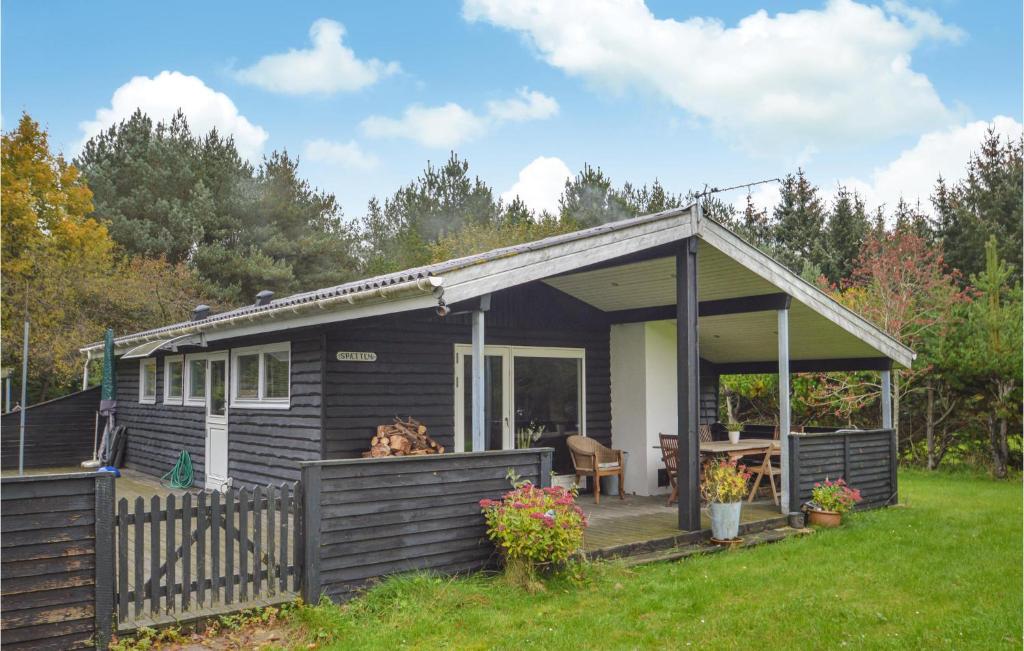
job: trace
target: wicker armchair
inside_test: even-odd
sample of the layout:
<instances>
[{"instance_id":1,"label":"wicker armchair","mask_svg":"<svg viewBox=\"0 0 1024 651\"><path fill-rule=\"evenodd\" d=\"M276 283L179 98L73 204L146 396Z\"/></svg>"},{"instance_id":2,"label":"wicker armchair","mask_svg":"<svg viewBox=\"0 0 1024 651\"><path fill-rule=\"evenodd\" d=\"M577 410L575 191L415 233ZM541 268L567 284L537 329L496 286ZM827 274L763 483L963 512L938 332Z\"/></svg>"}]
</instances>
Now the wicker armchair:
<instances>
[{"instance_id":1,"label":"wicker armchair","mask_svg":"<svg viewBox=\"0 0 1024 651\"><path fill-rule=\"evenodd\" d=\"M619 495L620 499L624 499L624 455L622 451L610 449L591 438L578 435L573 435L566 439L575 469L576 483L580 484L582 476L591 476L593 480L595 504L599 504L600 498L600 478L606 476L618 476Z\"/></svg>"}]
</instances>

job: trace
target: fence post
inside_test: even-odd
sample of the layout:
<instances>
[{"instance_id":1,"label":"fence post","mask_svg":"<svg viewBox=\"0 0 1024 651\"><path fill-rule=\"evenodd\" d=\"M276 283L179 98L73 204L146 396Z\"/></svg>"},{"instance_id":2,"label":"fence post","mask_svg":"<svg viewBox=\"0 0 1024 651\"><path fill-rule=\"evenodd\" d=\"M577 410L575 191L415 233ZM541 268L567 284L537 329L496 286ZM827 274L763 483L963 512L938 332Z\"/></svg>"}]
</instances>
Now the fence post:
<instances>
[{"instance_id":1,"label":"fence post","mask_svg":"<svg viewBox=\"0 0 1024 651\"><path fill-rule=\"evenodd\" d=\"M113 476L106 473L96 475L95 498L95 613L96 647L101 650L106 650L110 642L113 628L114 588L114 552L115 546L114 513L115 492Z\"/></svg>"},{"instance_id":2,"label":"fence post","mask_svg":"<svg viewBox=\"0 0 1024 651\"><path fill-rule=\"evenodd\" d=\"M898 437L897 430L893 429L890 432L890 465L891 495L887 503L890 504L898 504Z\"/></svg>"},{"instance_id":3,"label":"fence post","mask_svg":"<svg viewBox=\"0 0 1024 651\"><path fill-rule=\"evenodd\" d=\"M302 499L299 515L299 525L303 542L301 596L306 603L315 604L319 601L321 594L320 569L320 544L321 522L320 510L322 465L313 463L302 467L301 475Z\"/></svg>"},{"instance_id":4,"label":"fence post","mask_svg":"<svg viewBox=\"0 0 1024 651\"><path fill-rule=\"evenodd\" d=\"M539 486L543 488L551 486L552 456L553 451L550 449L544 449L540 451L539 466Z\"/></svg>"},{"instance_id":5,"label":"fence post","mask_svg":"<svg viewBox=\"0 0 1024 651\"><path fill-rule=\"evenodd\" d=\"M799 461L801 436L797 434L789 436L788 445L788 464L789 474L787 478L789 484L788 491L788 513L800 513L800 486L801 466Z\"/></svg>"}]
</instances>

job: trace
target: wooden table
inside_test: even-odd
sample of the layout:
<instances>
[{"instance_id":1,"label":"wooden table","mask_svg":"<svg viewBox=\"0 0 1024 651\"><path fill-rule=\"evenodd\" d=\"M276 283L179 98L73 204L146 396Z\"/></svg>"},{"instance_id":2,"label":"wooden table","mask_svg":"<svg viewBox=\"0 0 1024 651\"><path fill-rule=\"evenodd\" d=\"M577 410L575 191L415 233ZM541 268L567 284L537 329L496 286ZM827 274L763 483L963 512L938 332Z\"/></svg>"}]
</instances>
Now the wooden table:
<instances>
[{"instance_id":1,"label":"wooden table","mask_svg":"<svg viewBox=\"0 0 1024 651\"><path fill-rule=\"evenodd\" d=\"M780 445L778 441L772 439L752 438L745 439L741 438L738 443L733 444L728 441L701 442L699 451L703 454L718 456L726 456L731 460L735 460L749 454L760 454L772 448L779 449Z\"/></svg>"}]
</instances>

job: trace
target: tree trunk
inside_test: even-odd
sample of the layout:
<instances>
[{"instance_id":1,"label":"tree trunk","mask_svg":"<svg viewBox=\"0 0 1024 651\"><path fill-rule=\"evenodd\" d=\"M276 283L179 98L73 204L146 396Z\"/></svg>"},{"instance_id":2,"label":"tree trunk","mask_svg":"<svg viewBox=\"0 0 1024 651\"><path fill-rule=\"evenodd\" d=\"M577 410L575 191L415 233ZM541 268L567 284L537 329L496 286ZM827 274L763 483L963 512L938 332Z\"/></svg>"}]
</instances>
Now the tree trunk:
<instances>
[{"instance_id":1,"label":"tree trunk","mask_svg":"<svg viewBox=\"0 0 1024 651\"><path fill-rule=\"evenodd\" d=\"M926 426L927 466L928 470L935 470L936 466L936 461L934 431L934 389L931 380L929 379L926 386L927 399L926 420Z\"/></svg>"},{"instance_id":2,"label":"tree trunk","mask_svg":"<svg viewBox=\"0 0 1024 651\"><path fill-rule=\"evenodd\" d=\"M993 463L993 474L998 478L1005 478L1007 475L1007 460L1008 454L1006 442L1006 426L1005 419L997 419L991 411L988 415L988 423L991 451Z\"/></svg>"}]
</instances>

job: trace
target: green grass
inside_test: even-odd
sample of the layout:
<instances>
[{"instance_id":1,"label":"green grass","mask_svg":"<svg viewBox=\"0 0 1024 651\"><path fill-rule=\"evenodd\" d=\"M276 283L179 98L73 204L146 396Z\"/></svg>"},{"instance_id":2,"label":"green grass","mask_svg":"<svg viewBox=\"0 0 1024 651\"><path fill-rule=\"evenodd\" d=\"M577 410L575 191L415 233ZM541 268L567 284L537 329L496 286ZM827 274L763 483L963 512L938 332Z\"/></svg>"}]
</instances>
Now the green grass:
<instances>
[{"instance_id":1,"label":"green grass","mask_svg":"<svg viewBox=\"0 0 1024 651\"><path fill-rule=\"evenodd\" d=\"M323 648L592 649L673 648L934 648L977 649L1020 648L1022 627L1022 497L1020 481L998 482L976 476L931 474L909 471L901 473L901 496L907 507L851 515L843 528L757 548L629 569L615 563L596 564L585 570L582 581L550 581L543 593L533 594L511 588L498 577L442 578L419 574L391 579L344 607L327 605L299 609L290 619L298 648L315 641Z\"/></svg>"}]
</instances>

